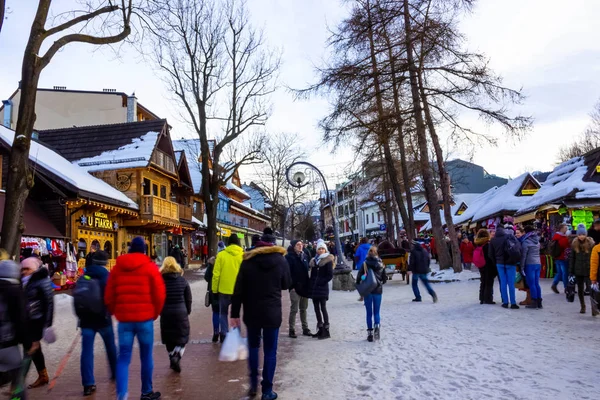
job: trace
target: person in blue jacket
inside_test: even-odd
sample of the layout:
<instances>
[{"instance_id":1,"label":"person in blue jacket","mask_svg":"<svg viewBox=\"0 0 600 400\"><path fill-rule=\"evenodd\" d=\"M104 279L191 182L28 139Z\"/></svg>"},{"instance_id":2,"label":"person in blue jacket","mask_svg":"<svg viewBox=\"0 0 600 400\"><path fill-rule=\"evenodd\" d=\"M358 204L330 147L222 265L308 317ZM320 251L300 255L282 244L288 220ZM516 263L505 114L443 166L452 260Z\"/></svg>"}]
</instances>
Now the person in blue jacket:
<instances>
[{"instance_id":1,"label":"person in blue jacket","mask_svg":"<svg viewBox=\"0 0 600 400\"><path fill-rule=\"evenodd\" d=\"M360 244L355 253L354 257L356 262L355 267L356 270L360 270L367 257L369 251L372 245L368 243L368 238L364 237L360 239Z\"/></svg>"}]
</instances>

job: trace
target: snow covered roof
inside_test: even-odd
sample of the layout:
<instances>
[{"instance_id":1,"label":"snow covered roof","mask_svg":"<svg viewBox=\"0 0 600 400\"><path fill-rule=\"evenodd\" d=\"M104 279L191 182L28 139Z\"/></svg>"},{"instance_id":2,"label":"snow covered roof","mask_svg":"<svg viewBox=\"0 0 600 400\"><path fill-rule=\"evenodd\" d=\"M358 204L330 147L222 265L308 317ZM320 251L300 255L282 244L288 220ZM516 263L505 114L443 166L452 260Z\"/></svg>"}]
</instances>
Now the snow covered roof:
<instances>
[{"instance_id":1,"label":"snow covered roof","mask_svg":"<svg viewBox=\"0 0 600 400\"><path fill-rule=\"evenodd\" d=\"M160 134L159 132L151 131L140 137L132 139L131 143L122 146L115 150L106 151L96 156L81 159L73 162L88 171L98 171L114 169L136 168L143 167L148 165Z\"/></svg>"},{"instance_id":2,"label":"snow covered roof","mask_svg":"<svg viewBox=\"0 0 600 400\"><path fill-rule=\"evenodd\" d=\"M245 191L243 189L236 185L232 182L232 178L231 178L226 182L225 187L229 190L230 190L234 191L243 196L248 198L248 199L252 197Z\"/></svg>"},{"instance_id":3,"label":"snow covered roof","mask_svg":"<svg viewBox=\"0 0 600 400\"><path fill-rule=\"evenodd\" d=\"M600 199L600 183L583 180L590 168L586 165L586 156L571 159L557 166L548 177L537 193L530 197L528 201L516 213L521 214L535 210L544 205L558 201L561 201L568 197L581 200L594 199ZM595 173L596 163L592 163Z\"/></svg>"},{"instance_id":4,"label":"snow covered roof","mask_svg":"<svg viewBox=\"0 0 600 400\"><path fill-rule=\"evenodd\" d=\"M106 198L113 199L125 204L132 209L138 209L138 205L124 194L103 181L91 175L84 169L74 165L62 156L52 150L37 142L32 141L30 149L29 158L33 163L70 184L79 190L98 195ZM0 125L0 139L9 146L12 146L14 135L14 131Z\"/></svg>"},{"instance_id":5,"label":"snow covered roof","mask_svg":"<svg viewBox=\"0 0 600 400\"><path fill-rule=\"evenodd\" d=\"M200 193L202 184L202 166L200 160L200 144L199 139L184 139L180 140L173 140L172 142L175 151L184 151L186 155L187 160L194 193Z\"/></svg>"},{"instance_id":6,"label":"snow covered roof","mask_svg":"<svg viewBox=\"0 0 600 400\"><path fill-rule=\"evenodd\" d=\"M461 224L465 222L469 221L473 219L477 210L484 206L488 200L495 194L499 187L493 187L478 196L469 203L467 203L468 208L463 214L457 217L454 221L455 224Z\"/></svg>"},{"instance_id":7,"label":"snow covered roof","mask_svg":"<svg viewBox=\"0 0 600 400\"><path fill-rule=\"evenodd\" d=\"M464 202L456 202L456 204L451 207L451 212L453 216L453 222L456 223L455 219L454 217L459 209L463 203ZM420 229L420 232L424 232L428 231L432 229L431 219L429 217L429 219L425 225ZM446 223L445 217L443 209L439 210L439 211L442 222L442 225L445 225Z\"/></svg>"},{"instance_id":8,"label":"snow covered roof","mask_svg":"<svg viewBox=\"0 0 600 400\"><path fill-rule=\"evenodd\" d=\"M197 224L200 228L206 228L206 224L202 221L193 216L192 217L192 222L193 224Z\"/></svg>"}]
</instances>

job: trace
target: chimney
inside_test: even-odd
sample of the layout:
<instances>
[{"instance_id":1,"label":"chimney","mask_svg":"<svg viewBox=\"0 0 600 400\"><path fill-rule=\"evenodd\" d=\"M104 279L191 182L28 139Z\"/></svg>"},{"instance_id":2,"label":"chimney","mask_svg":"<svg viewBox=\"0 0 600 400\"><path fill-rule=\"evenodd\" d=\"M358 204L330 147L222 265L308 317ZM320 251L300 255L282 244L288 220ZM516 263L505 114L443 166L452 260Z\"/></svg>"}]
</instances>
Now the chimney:
<instances>
[{"instance_id":1,"label":"chimney","mask_svg":"<svg viewBox=\"0 0 600 400\"><path fill-rule=\"evenodd\" d=\"M137 98L135 97L135 93L131 94L133 95L127 97L127 122L136 122L137 120Z\"/></svg>"},{"instance_id":2,"label":"chimney","mask_svg":"<svg viewBox=\"0 0 600 400\"><path fill-rule=\"evenodd\" d=\"M10 100L3 100L2 102L4 106L4 115L2 123L6 128L12 129L12 110L13 102Z\"/></svg>"}]
</instances>

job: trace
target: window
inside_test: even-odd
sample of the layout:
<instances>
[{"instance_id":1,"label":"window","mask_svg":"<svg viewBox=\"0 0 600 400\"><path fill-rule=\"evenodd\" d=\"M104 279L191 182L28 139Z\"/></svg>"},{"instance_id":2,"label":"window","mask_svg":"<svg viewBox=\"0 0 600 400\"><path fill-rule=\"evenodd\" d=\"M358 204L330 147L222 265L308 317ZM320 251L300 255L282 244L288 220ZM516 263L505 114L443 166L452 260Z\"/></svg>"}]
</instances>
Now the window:
<instances>
[{"instance_id":1,"label":"window","mask_svg":"<svg viewBox=\"0 0 600 400\"><path fill-rule=\"evenodd\" d=\"M158 198L158 185L156 184L152 184L152 192L153 196L157 196Z\"/></svg>"},{"instance_id":2,"label":"window","mask_svg":"<svg viewBox=\"0 0 600 400\"><path fill-rule=\"evenodd\" d=\"M366 224L369 224L369 216L370 215L366 214Z\"/></svg>"},{"instance_id":3,"label":"window","mask_svg":"<svg viewBox=\"0 0 600 400\"><path fill-rule=\"evenodd\" d=\"M166 199L167 197L167 190L166 186L162 185L161 184L160 191L160 196L161 198Z\"/></svg>"},{"instance_id":4,"label":"window","mask_svg":"<svg viewBox=\"0 0 600 400\"><path fill-rule=\"evenodd\" d=\"M371 214L371 220L373 224L375 222L374 213Z\"/></svg>"},{"instance_id":5,"label":"window","mask_svg":"<svg viewBox=\"0 0 600 400\"><path fill-rule=\"evenodd\" d=\"M146 195L150 195L151 193L151 182L149 179L145 178L143 180L143 194Z\"/></svg>"},{"instance_id":6,"label":"window","mask_svg":"<svg viewBox=\"0 0 600 400\"><path fill-rule=\"evenodd\" d=\"M376 220L381 221L381 212L379 212L377 213L378 219Z\"/></svg>"}]
</instances>

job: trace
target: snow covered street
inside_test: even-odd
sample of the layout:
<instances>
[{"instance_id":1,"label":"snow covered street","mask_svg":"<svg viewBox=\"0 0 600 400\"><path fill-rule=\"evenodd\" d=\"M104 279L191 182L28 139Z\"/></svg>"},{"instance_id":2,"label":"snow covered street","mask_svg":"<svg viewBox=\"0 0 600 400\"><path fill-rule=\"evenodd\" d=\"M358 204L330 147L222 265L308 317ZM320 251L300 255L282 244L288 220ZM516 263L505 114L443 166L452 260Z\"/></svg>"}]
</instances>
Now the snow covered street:
<instances>
[{"instance_id":1,"label":"snow covered street","mask_svg":"<svg viewBox=\"0 0 600 400\"><path fill-rule=\"evenodd\" d=\"M567 303L564 296L551 293L549 280L543 280L544 310L506 310L497 305L480 305L478 299L479 281L470 281L433 285L440 299L435 305L425 293L422 303L412 303L413 294L410 286L395 279L384 286L382 310L382 337L379 343L367 343L364 307L356 293L332 293L328 306L331 322L332 340L298 339L292 359L284 361L278 373L280 398L287 400L313 398L338 399L528 399L596 399L598 395L598 360L600 356L600 319L595 319L589 314L579 315L579 302ZM315 325L313 312L309 312L312 329ZM518 301L524 300L524 292L518 292Z\"/></svg>"}]
</instances>

